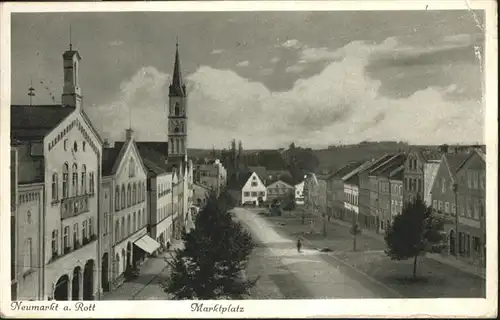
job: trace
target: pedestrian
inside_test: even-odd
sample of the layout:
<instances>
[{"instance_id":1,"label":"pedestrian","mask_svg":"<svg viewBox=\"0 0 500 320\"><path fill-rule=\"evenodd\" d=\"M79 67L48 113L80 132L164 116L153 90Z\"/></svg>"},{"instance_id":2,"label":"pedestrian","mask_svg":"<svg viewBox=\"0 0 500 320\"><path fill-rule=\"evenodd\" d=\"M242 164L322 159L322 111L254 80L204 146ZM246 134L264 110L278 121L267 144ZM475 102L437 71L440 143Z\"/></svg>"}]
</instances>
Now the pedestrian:
<instances>
[{"instance_id":1,"label":"pedestrian","mask_svg":"<svg viewBox=\"0 0 500 320\"><path fill-rule=\"evenodd\" d=\"M297 240L297 250L299 254L301 252L301 248L302 244L300 238Z\"/></svg>"},{"instance_id":2,"label":"pedestrian","mask_svg":"<svg viewBox=\"0 0 500 320\"><path fill-rule=\"evenodd\" d=\"M171 244L170 240L167 240L167 245L166 245L167 247L167 251L170 251L171 245Z\"/></svg>"}]
</instances>

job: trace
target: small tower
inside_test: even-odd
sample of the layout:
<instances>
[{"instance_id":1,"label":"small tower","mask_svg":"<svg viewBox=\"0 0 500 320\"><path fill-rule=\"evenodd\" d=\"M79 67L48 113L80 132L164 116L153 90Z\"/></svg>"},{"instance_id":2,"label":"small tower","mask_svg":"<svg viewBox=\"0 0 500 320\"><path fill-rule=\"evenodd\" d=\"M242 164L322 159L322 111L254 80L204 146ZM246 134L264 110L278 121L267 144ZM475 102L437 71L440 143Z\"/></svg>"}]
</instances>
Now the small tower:
<instances>
[{"instance_id":1,"label":"small tower","mask_svg":"<svg viewBox=\"0 0 500 320\"><path fill-rule=\"evenodd\" d=\"M178 43L176 43L176 47L174 67L172 79L172 82L169 87L168 130L169 147L168 158L169 163L177 164L183 161L187 153L187 96L186 87L183 81L179 55Z\"/></svg>"},{"instance_id":2,"label":"small tower","mask_svg":"<svg viewBox=\"0 0 500 320\"><path fill-rule=\"evenodd\" d=\"M62 98L62 103L63 107L71 107L80 108L82 100L81 90L79 84L79 65L81 58L77 50L73 50L70 35L70 41L69 50L65 51L63 55L64 78L64 82Z\"/></svg>"}]
</instances>

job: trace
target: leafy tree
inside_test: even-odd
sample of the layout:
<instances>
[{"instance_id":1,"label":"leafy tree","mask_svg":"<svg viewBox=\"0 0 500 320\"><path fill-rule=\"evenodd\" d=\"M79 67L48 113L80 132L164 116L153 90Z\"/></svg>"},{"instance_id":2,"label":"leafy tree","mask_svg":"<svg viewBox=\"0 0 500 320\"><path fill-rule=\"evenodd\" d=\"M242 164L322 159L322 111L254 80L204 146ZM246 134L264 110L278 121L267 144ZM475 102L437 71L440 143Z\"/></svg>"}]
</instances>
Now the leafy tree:
<instances>
[{"instance_id":1,"label":"leafy tree","mask_svg":"<svg viewBox=\"0 0 500 320\"><path fill-rule=\"evenodd\" d=\"M405 205L401 214L395 217L393 224L386 230L385 239L387 246L386 253L392 260L406 260L412 258L414 259L413 268L413 279L416 279L417 267L417 260L418 256L428 251L434 252L441 249L442 240L443 221L432 214L432 209L426 205L419 196L414 201Z\"/></svg>"},{"instance_id":2,"label":"leafy tree","mask_svg":"<svg viewBox=\"0 0 500 320\"><path fill-rule=\"evenodd\" d=\"M257 279L249 280L245 278L244 273L249 256L254 247L250 234L244 230L241 224L233 220L229 209L232 205L232 199L225 190L218 198L212 193L207 200L206 204L196 217L194 229L189 233L183 232L182 237L185 248L176 250L173 262L168 262L173 270L165 286L165 292L173 294L175 300L196 299L204 300L217 299L242 299L256 283Z\"/></svg>"}]
</instances>

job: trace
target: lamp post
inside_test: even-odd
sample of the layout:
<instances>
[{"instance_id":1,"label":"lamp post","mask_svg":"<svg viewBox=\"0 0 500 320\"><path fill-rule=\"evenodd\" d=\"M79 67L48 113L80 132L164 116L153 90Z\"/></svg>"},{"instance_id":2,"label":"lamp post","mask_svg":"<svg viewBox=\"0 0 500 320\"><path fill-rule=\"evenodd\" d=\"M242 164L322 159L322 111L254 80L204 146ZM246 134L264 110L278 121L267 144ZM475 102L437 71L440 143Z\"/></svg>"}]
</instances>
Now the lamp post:
<instances>
[{"instance_id":1,"label":"lamp post","mask_svg":"<svg viewBox=\"0 0 500 320\"><path fill-rule=\"evenodd\" d=\"M456 237L454 245L455 253L456 258L459 259L459 251L460 247L459 245L460 241L459 226L459 215L458 200L457 193L458 189L458 185L455 181L455 183L453 183L453 188L456 212L455 213L455 229Z\"/></svg>"}]
</instances>

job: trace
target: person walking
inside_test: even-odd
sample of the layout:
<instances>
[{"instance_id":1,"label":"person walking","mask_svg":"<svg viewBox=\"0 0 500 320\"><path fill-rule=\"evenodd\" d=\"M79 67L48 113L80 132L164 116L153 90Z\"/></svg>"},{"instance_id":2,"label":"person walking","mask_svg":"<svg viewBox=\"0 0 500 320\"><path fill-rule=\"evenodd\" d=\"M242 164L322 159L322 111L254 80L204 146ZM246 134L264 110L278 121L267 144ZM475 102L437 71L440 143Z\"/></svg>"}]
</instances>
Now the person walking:
<instances>
[{"instance_id":1,"label":"person walking","mask_svg":"<svg viewBox=\"0 0 500 320\"><path fill-rule=\"evenodd\" d=\"M302 244L300 238L297 240L297 250L299 254L301 251Z\"/></svg>"}]
</instances>

